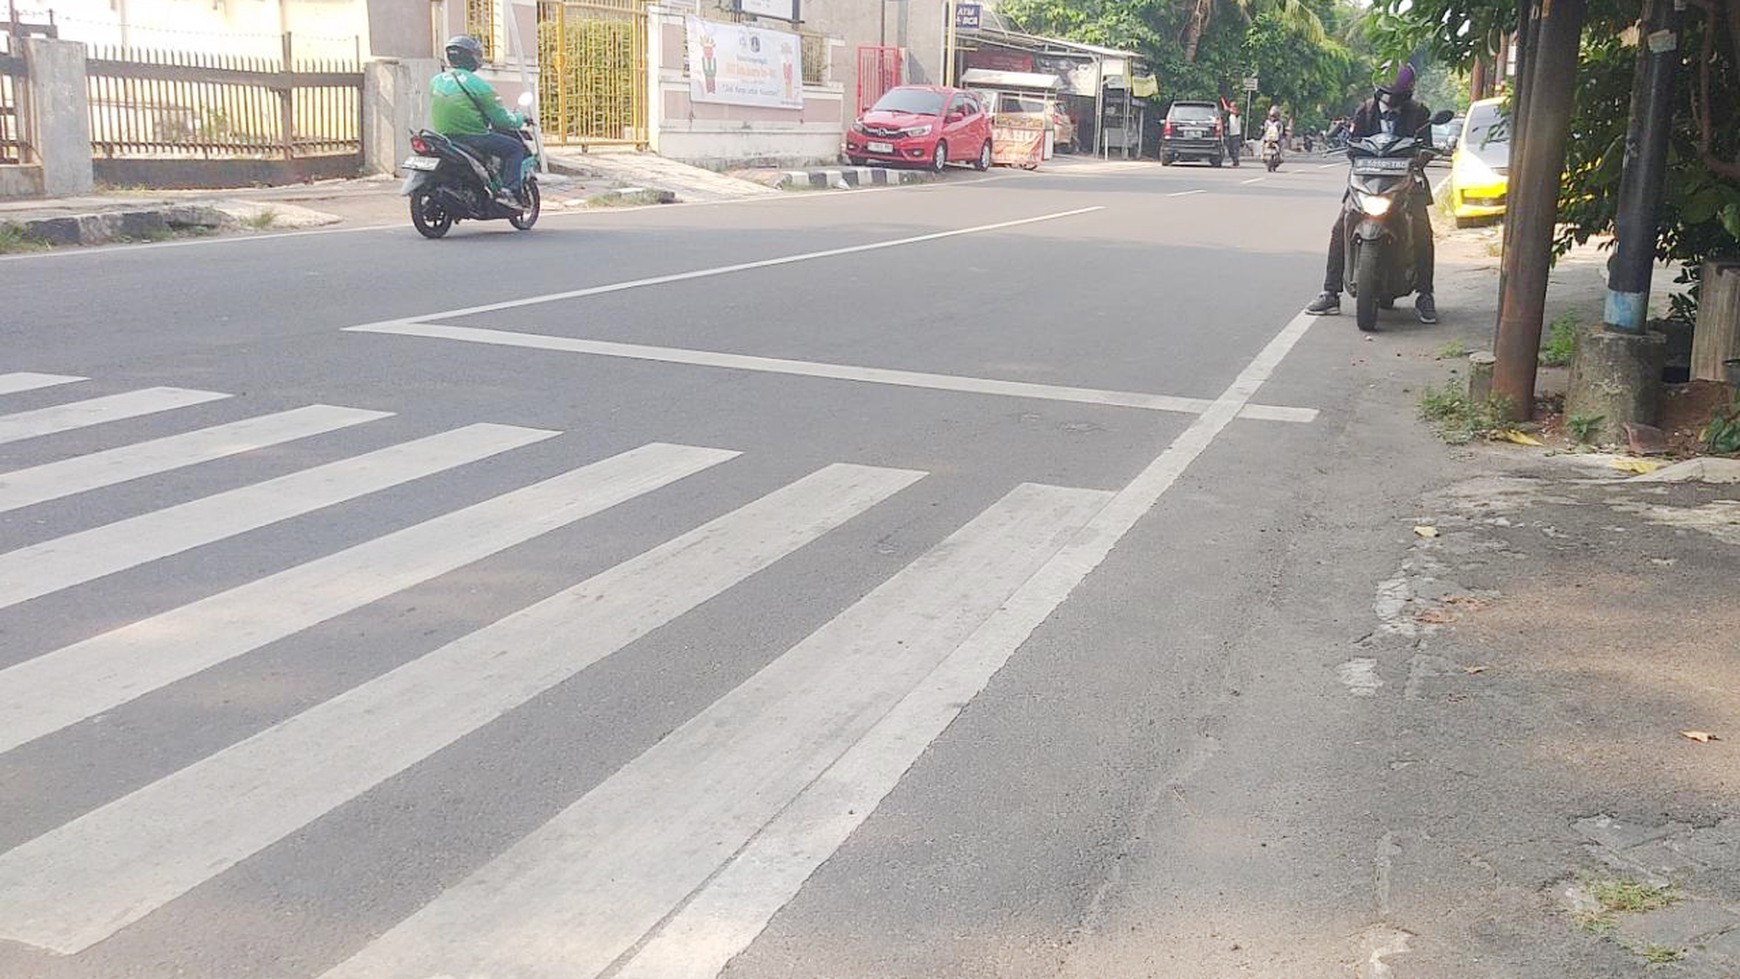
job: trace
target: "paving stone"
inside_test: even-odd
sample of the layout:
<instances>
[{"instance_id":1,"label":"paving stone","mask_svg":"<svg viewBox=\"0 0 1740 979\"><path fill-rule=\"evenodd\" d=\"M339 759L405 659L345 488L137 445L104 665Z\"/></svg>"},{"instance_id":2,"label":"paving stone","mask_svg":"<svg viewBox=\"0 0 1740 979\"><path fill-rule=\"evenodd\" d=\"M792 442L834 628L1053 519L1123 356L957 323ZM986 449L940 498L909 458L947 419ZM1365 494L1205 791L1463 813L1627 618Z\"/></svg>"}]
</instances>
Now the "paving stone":
<instances>
[{"instance_id":1,"label":"paving stone","mask_svg":"<svg viewBox=\"0 0 1740 979\"><path fill-rule=\"evenodd\" d=\"M1683 880L1707 866L1674 846L1678 841L1657 840L1626 849L1621 855L1623 859L1653 874L1676 880Z\"/></svg>"},{"instance_id":2,"label":"paving stone","mask_svg":"<svg viewBox=\"0 0 1740 979\"><path fill-rule=\"evenodd\" d=\"M1740 926L1719 935L1707 938L1703 943L1705 953L1714 956L1726 959L1733 963L1740 964Z\"/></svg>"},{"instance_id":3,"label":"paving stone","mask_svg":"<svg viewBox=\"0 0 1740 979\"><path fill-rule=\"evenodd\" d=\"M1740 916L1710 901L1690 899L1664 909L1640 914L1619 916L1619 931L1642 942L1651 942L1675 948L1685 948L1740 926Z\"/></svg>"},{"instance_id":4,"label":"paving stone","mask_svg":"<svg viewBox=\"0 0 1740 979\"><path fill-rule=\"evenodd\" d=\"M1682 838L1669 841L1668 845L1691 859L1708 867L1723 870L1740 870L1740 836L1724 827L1697 830Z\"/></svg>"},{"instance_id":5,"label":"paving stone","mask_svg":"<svg viewBox=\"0 0 1740 979\"><path fill-rule=\"evenodd\" d=\"M1592 842L1617 850L1623 850L1662 838L1685 829L1684 824L1668 823L1657 826L1645 826L1604 815L1577 820L1573 825L1577 831Z\"/></svg>"}]
</instances>

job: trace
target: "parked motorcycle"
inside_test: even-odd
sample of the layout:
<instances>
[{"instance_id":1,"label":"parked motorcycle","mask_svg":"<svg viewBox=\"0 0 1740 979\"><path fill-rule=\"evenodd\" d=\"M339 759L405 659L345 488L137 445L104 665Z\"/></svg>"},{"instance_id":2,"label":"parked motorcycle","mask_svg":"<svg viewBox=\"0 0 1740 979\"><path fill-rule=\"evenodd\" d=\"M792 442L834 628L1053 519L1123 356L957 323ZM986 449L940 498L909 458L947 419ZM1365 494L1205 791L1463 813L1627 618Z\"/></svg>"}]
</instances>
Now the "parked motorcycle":
<instances>
[{"instance_id":1,"label":"parked motorcycle","mask_svg":"<svg viewBox=\"0 0 1740 979\"><path fill-rule=\"evenodd\" d=\"M408 197L411 220L418 232L429 239L441 238L460 220L506 220L520 231L532 229L541 212L541 197L535 173L542 161L542 143L535 123L530 122L515 135L525 143L529 151L522 170L522 204L516 208L496 200L501 191L501 159L491 156L482 156L442 135L426 129L413 134L411 145L413 153L402 165L409 173L400 193ZM533 104L530 93L524 93L518 102L523 111Z\"/></svg>"},{"instance_id":2,"label":"parked motorcycle","mask_svg":"<svg viewBox=\"0 0 1740 979\"><path fill-rule=\"evenodd\" d=\"M1430 141L1431 126L1448 122L1453 113L1441 109L1423 128L1409 136L1383 132L1348 142L1350 161L1349 189L1344 202L1346 249L1345 283L1356 300L1356 321L1360 331L1375 331L1380 308L1388 308L1415 289L1414 234L1431 232L1415 228L1410 205L1414 194L1430 194L1423 168L1437 154Z\"/></svg>"}]
</instances>

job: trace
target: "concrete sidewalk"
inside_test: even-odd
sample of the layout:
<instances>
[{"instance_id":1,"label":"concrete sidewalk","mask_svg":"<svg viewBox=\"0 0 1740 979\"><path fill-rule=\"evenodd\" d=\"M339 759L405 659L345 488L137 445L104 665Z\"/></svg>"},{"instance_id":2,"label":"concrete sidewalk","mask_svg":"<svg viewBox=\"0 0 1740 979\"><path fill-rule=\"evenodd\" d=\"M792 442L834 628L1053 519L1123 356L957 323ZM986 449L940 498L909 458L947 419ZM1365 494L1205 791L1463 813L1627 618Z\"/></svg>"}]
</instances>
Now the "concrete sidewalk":
<instances>
[{"instance_id":1,"label":"concrete sidewalk","mask_svg":"<svg viewBox=\"0 0 1740 979\"><path fill-rule=\"evenodd\" d=\"M344 225L361 226L389 224L405 219L405 203L399 195L400 176L380 175L287 186L211 191L122 189L74 198L0 201L0 230L11 226L14 237L40 245L90 245L231 232L281 231ZM683 164L650 153L616 149L583 152L577 148L546 147L549 172L539 175L547 211L661 203L735 200L778 194L777 190L762 183Z\"/></svg>"},{"instance_id":2,"label":"concrete sidewalk","mask_svg":"<svg viewBox=\"0 0 1740 979\"><path fill-rule=\"evenodd\" d=\"M1676 975L1716 978L1740 976L1740 667L1740 614L1732 586L1740 572L1740 461L1721 460L1634 475L1657 463L1576 448L1548 425L1539 447L1484 440L1445 449L1454 480L1421 501L1415 526L1396 529L1412 543L1403 561L1373 594L1374 628L1342 653L1349 697L1376 698L1393 717L1386 796L1408 800L1416 816L1393 824L1377 859L1384 884L1384 926L1408 938L1386 964L1406 976L1562 975L1542 968L1539 951L1565 942L1564 974L1631 976L1673 962ZM1496 316L1497 270L1479 235L1452 236L1440 253L1441 328L1395 323L1359 346L1390 363L1371 397L1414 410L1426 385L1465 385L1467 373L1446 349L1483 346ZM1548 318L1567 312L1599 320L1604 253L1591 248L1573 253L1553 271ZM1353 329L1346 316L1321 322L1319 329Z\"/></svg>"}]
</instances>

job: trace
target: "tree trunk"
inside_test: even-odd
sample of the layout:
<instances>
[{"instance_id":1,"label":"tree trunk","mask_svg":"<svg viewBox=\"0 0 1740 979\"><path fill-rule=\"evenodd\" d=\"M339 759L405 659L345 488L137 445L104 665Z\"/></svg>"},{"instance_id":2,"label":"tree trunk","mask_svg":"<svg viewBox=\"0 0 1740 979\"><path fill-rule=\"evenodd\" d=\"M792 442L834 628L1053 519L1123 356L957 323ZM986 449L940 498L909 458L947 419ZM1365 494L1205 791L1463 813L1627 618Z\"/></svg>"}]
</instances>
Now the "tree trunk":
<instances>
[{"instance_id":1,"label":"tree trunk","mask_svg":"<svg viewBox=\"0 0 1740 979\"><path fill-rule=\"evenodd\" d=\"M1691 375L1692 380L1728 382L1724 362L1740 357L1740 262L1710 260L1703 263L1697 321L1693 336Z\"/></svg>"},{"instance_id":2,"label":"tree trunk","mask_svg":"<svg viewBox=\"0 0 1740 979\"><path fill-rule=\"evenodd\" d=\"M1193 63L1197 55L1201 39L1206 29L1212 10L1213 0L1194 0L1190 17L1187 23L1184 41L1184 60L1188 63Z\"/></svg>"}]
</instances>

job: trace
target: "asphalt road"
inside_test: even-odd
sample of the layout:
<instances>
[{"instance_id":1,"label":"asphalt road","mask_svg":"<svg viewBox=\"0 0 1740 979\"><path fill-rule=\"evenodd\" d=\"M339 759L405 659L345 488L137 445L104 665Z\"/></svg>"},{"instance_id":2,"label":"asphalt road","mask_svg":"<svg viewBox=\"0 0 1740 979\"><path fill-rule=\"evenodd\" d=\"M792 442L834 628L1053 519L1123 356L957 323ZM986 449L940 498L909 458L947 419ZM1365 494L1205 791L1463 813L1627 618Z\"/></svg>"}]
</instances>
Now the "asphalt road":
<instances>
[{"instance_id":1,"label":"asphalt road","mask_svg":"<svg viewBox=\"0 0 1740 979\"><path fill-rule=\"evenodd\" d=\"M1281 172L1097 163L907 188L550 217L532 233L469 225L432 244L405 226L0 259L0 907L0 976L416 979L1340 975L1385 953L1381 715L1361 711L1339 666L1371 622L1373 588L1400 560L1393 528L1434 473L1389 453L1415 435L1395 409L1362 400L1373 348L1346 317L1314 324L1296 313L1315 291L1342 174L1308 162Z\"/></svg>"}]
</instances>

